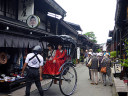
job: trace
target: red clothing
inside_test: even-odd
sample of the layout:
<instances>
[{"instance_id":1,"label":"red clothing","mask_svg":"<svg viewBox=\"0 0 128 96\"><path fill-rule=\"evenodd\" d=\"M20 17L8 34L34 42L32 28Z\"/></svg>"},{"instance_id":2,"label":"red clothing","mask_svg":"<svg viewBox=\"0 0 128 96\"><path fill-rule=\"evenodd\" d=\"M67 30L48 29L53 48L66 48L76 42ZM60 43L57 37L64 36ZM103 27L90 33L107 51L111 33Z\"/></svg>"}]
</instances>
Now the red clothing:
<instances>
[{"instance_id":1,"label":"red clothing","mask_svg":"<svg viewBox=\"0 0 128 96\"><path fill-rule=\"evenodd\" d=\"M67 54L66 50L65 50L61 52L59 51L61 50L57 50L56 53L55 57L53 59L53 60L52 60L50 61L46 61L46 63L43 68L43 74L55 75L59 75L60 74L59 70L62 65L66 60L66 52ZM53 63L53 61L54 60L56 60L56 63Z\"/></svg>"}]
</instances>

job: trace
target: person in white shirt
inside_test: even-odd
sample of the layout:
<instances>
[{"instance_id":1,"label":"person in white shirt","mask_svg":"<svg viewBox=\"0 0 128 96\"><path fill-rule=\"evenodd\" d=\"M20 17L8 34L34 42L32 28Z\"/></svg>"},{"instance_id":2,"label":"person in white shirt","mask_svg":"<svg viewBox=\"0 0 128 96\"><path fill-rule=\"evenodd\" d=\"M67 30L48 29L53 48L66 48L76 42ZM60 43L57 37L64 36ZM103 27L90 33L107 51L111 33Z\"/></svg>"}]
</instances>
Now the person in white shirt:
<instances>
[{"instance_id":1,"label":"person in white shirt","mask_svg":"<svg viewBox=\"0 0 128 96\"><path fill-rule=\"evenodd\" d=\"M29 67L38 68L41 66L43 66L43 57L39 54L38 53L36 58L36 55L31 61L30 58L31 58L36 54L33 53L29 53L26 58L25 63L29 63L28 64ZM39 58L40 62L38 62L37 56Z\"/></svg>"},{"instance_id":2,"label":"person in white shirt","mask_svg":"<svg viewBox=\"0 0 128 96\"><path fill-rule=\"evenodd\" d=\"M42 52L42 48L38 45L33 48L33 53L29 53L26 58L24 65L22 69L22 71L21 75L25 74L24 73L25 68L27 67L26 83L26 96L30 96L30 91L33 80L34 81L37 87L40 94L40 96L45 96L43 95L44 93L42 89L40 81L42 80L42 71L43 61L43 57L39 54Z\"/></svg>"}]
</instances>

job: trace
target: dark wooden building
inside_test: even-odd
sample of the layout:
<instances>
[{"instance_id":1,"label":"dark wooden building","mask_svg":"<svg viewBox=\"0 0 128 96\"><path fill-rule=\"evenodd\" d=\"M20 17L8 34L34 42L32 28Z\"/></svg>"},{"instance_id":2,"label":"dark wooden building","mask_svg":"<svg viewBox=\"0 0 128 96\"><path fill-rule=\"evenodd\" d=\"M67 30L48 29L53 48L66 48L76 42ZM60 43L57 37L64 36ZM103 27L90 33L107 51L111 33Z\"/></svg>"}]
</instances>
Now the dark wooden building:
<instances>
[{"instance_id":1,"label":"dark wooden building","mask_svg":"<svg viewBox=\"0 0 128 96\"><path fill-rule=\"evenodd\" d=\"M1 74L5 74L7 76L16 76L19 74L20 74L26 55L30 52L31 52L31 48L36 45L39 45L44 47L45 49L47 44L46 42L39 42L40 37L45 36L52 35L56 35L56 29L57 24L54 25L56 25L54 28L52 26L48 15L52 13L54 16L57 16L61 18L62 20L66 15L66 11L62 8L53 0L0 0L0 77L1 79ZM21 82L24 82L24 79L20 79L18 80L12 83L12 84L7 82L1 83L0 84L0 91L9 91L17 88L13 88L15 87L19 88ZM26 24L27 18L31 15L35 15L39 17L40 19L40 25L34 28L32 28L28 27L27 22ZM4 85L5 84L8 86L4 87Z\"/></svg>"},{"instance_id":2,"label":"dark wooden building","mask_svg":"<svg viewBox=\"0 0 128 96\"><path fill-rule=\"evenodd\" d=\"M99 49L99 45L94 43L90 40L89 39L86 35L83 35L79 34L78 37L78 46L85 51L86 50L93 49L94 52L98 51L96 50Z\"/></svg>"},{"instance_id":3,"label":"dark wooden building","mask_svg":"<svg viewBox=\"0 0 128 96\"><path fill-rule=\"evenodd\" d=\"M125 40L127 39L128 35L128 26L127 22L128 18L128 1L126 0L117 0L116 12L115 17L115 25L114 30L113 32L109 32L110 37L112 37L111 46L112 46L112 50L115 50L120 52L120 53L119 55L117 51L117 57L120 55L122 58L125 53L125 47L124 49Z\"/></svg>"}]
</instances>

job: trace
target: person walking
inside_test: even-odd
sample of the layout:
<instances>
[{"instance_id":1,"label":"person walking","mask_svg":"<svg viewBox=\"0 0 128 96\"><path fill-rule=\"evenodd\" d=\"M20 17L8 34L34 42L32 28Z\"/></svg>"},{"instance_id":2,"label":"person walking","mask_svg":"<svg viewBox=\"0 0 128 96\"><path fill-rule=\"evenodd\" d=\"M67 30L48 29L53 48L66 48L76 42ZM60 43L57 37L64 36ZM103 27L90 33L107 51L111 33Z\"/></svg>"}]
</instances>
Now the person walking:
<instances>
[{"instance_id":1,"label":"person walking","mask_svg":"<svg viewBox=\"0 0 128 96\"><path fill-rule=\"evenodd\" d=\"M108 53L110 57L110 51L109 53L107 49L105 53L104 51L104 55L105 57L106 53Z\"/></svg>"},{"instance_id":2,"label":"person walking","mask_svg":"<svg viewBox=\"0 0 128 96\"><path fill-rule=\"evenodd\" d=\"M89 76L90 78L89 79L91 80L91 75L90 66L88 66L88 64L92 56L92 53L90 51L88 54L88 57L86 57L85 63L89 70Z\"/></svg>"},{"instance_id":3,"label":"person walking","mask_svg":"<svg viewBox=\"0 0 128 96\"><path fill-rule=\"evenodd\" d=\"M42 71L43 61L43 57L39 54L42 52L42 48L38 45L33 48L33 52L28 54L26 58L25 62L23 66L21 76L23 76L25 68L27 67L26 73L27 71L26 80L26 90L25 94L27 94L24 96L30 96L30 92L31 86L33 82L34 81L37 87L40 94L40 96L44 96L44 93L42 89L40 81L42 80Z\"/></svg>"},{"instance_id":4,"label":"person walking","mask_svg":"<svg viewBox=\"0 0 128 96\"><path fill-rule=\"evenodd\" d=\"M109 59L109 55L110 54L106 53L104 58L103 59L101 63L102 63L101 69L102 67L106 67L106 73L102 73L103 75L103 83L105 87L106 85L106 74L108 76L109 82L110 84L108 85L112 86L113 85L112 81L111 72L111 68L112 64L111 66L111 60Z\"/></svg>"},{"instance_id":5,"label":"person walking","mask_svg":"<svg viewBox=\"0 0 128 96\"><path fill-rule=\"evenodd\" d=\"M92 81L91 84L93 84L94 86L94 84L98 85L98 59L96 55L97 54L93 54L93 56L90 60L89 62L91 62L90 71L91 69L91 77Z\"/></svg>"},{"instance_id":6,"label":"person walking","mask_svg":"<svg viewBox=\"0 0 128 96\"><path fill-rule=\"evenodd\" d=\"M101 62L103 58L103 54L102 53L98 53L98 66L99 78L99 82L103 82L102 77L102 73L100 72L101 68Z\"/></svg>"},{"instance_id":7,"label":"person walking","mask_svg":"<svg viewBox=\"0 0 128 96\"><path fill-rule=\"evenodd\" d=\"M86 50L84 56L84 58L87 58L88 56L88 50Z\"/></svg>"},{"instance_id":8,"label":"person walking","mask_svg":"<svg viewBox=\"0 0 128 96\"><path fill-rule=\"evenodd\" d=\"M88 49L90 50L88 51L93 53L93 49Z\"/></svg>"}]
</instances>

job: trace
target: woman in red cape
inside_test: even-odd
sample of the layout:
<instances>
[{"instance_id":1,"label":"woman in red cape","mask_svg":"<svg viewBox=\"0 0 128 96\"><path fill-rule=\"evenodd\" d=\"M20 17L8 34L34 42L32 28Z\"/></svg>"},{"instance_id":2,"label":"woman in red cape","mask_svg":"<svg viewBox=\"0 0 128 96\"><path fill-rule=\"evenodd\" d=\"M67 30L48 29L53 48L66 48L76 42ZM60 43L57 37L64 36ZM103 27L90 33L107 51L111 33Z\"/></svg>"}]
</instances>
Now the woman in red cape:
<instances>
[{"instance_id":1,"label":"woman in red cape","mask_svg":"<svg viewBox=\"0 0 128 96\"><path fill-rule=\"evenodd\" d=\"M62 46L63 47L60 43L58 46L58 50L57 48L55 56L53 59L54 60L47 60L46 63L43 68L43 74L55 75L59 75L60 74L59 70L62 65L66 60L66 52L67 54L66 50L62 50Z\"/></svg>"}]
</instances>

